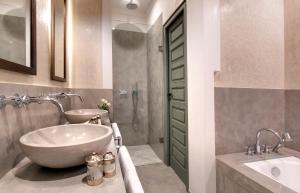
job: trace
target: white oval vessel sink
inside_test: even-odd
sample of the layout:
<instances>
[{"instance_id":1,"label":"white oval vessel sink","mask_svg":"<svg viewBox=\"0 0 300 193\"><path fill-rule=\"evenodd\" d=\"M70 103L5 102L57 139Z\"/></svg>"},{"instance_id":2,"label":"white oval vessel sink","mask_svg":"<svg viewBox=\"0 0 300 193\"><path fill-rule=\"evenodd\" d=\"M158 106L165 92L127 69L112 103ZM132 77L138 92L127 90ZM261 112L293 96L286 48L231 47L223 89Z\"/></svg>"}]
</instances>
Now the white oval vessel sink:
<instances>
[{"instance_id":1,"label":"white oval vessel sink","mask_svg":"<svg viewBox=\"0 0 300 193\"><path fill-rule=\"evenodd\" d=\"M110 142L112 138L112 129L108 127L100 125L87 125L80 124L76 125L65 125L50 127L38 130L28 133L20 138L21 147L25 154L35 163L41 166L52 168L64 168L76 166L83 164L85 161L85 157L94 152L101 153L105 153L106 149Z\"/></svg>"},{"instance_id":2,"label":"white oval vessel sink","mask_svg":"<svg viewBox=\"0 0 300 193\"><path fill-rule=\"evenodd\" d=\"M73 110L67 111L64 113L66 118L67 119L69 123L73 124L82 123L86 122L90 120L97 115L104 116L108 114L108 111L104 110L96 109L79 109L77 110Z\"/></svg>"}]
</instances>

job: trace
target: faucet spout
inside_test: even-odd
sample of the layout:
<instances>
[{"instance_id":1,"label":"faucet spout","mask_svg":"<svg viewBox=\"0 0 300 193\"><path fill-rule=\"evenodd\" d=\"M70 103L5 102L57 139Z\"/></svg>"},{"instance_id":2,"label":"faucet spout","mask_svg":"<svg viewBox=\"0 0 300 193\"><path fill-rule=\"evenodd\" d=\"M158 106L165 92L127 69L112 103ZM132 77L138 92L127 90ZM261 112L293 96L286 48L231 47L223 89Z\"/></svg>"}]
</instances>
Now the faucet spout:
<instances>
[{"instance_id":1,"label":"faucet spout","mask_svg":"<svg viewBox=\"0 0 300 193\"><path fill-rule=\"evenodd\" d=\"M23 102L24 104L35 103L40 103L46 101L50 102L57 106L62 114L63 113L65 112L63 107L61 103L55 98L54 98L47 96L35 97L23 96Z\"/></svg>"},{"instance_id":2,"label":"faucet spout","mask_svg":"<svg viewBox=\"0 0 300 193\"><path fill-rule=\"evenodd\" d=\"M64 95L70 97L71 96L75 96L79 98L82 103L84 102L83 98L80 94L70 93L64 93Z\"/></svg>"},{"instance_id":3,"label":"faucet spout","mask_svg":"<svg viewBox=\"0 0 300 193\"><path fill-rule=\"evenodd\" d=\"M48 99L45 99L50 101L58 107L61 113L64 113L65 112L63 106L62 105L57 99L48 97Z\"/></svg>"},{"instance_id":4,"label":"faucet spout","mask_svg":"<svg viewBox=\"0 0 300 193\"><path fill-rule=\"evenodd\" d=\"M289 134L290 133L284 133L284 135L282 136L289 136L289 139L287 140L285 140L285 137L282 137L279 135L279 133L272 129L263 128L261 129L257 132L256 137L255 151L258 155L259 154L261 153L260 136L263 131L266 131L272 133L278 140L277 144L276 144L272 150L274 152L278 152L278 150L282 147L283 147L285 141L287 141L291 140L291 138Z\"/></svg>"},{"instance_id":5,"label":"faucet spout","mask_svg":"<svg viewBox=\"0 0 300 193\"><path fill-rule=\"evenodd\" d=\"M50 96L52 98L62 98L74 96L79 98L82 103L84 102L83 98L80 94L72 93L67 93L63 92L61 93L55 93L47 95Z\"/></svg>"}]
</instances>

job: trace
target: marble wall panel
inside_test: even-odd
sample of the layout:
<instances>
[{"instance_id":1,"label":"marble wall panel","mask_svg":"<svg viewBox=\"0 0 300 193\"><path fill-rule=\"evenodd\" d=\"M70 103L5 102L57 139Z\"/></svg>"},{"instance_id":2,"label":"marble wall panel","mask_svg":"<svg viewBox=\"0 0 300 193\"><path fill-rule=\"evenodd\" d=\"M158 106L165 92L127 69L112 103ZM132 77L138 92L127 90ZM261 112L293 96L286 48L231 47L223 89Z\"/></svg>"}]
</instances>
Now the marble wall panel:
<instances>
[{"instance_id":1,"label":"marble wall panel","mask_svg":"<svg viewBox=\"0 0 300 193\"><path fill-rule=\"evenodd\" d=\"M221 24L220 28L221 34L221 71L215 73L215 86L220 87L255 88L269 88L284 89L284 62L285 56L284 43L284 15L283 0L274 0L271 4L269 0L220 0L221 20Z\"/></svg>"},{"instance_id":2,"label":"marble wall panel","mask_svg":"<svg viewBox=\"0 0 300 193\"><path fill-rule=\"evenodd\" d=\"M215 116L216 138L216 153L217 155L230 153L241 152L245 151L247 146L255 144L256 136L257 131L262 128L270 128L282 133L285 128L285 94L284 90L260 89L230 88L221 88L217 87L215 90ZM263 144L273 145L277 139L270 133L265 133L261 140Z\"/></svg>"},{"instance_id":3,"label":"marble wall panel","mask_svg":"<svg viewBox=\"0 0 300 193\"><path fill-rule=\"evenodd\" d=\"M148 143L148 99L147 56L147 35L143 33L118 30L113 30L113 85L114 91L113 95L114 107L114 121L118 123L122 135L124 139L124 143L127 145L139 145ZM128 93L124 95L120 95L120 90L124 90Z\"/></svg>"}]
</instances>

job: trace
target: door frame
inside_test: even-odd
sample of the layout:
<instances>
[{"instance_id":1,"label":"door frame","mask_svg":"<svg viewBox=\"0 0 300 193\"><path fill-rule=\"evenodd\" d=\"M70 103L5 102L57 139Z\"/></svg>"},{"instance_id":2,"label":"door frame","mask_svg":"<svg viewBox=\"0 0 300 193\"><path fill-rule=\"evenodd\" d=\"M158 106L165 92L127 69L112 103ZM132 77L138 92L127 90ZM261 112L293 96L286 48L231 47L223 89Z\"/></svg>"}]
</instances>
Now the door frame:
<instances>
[{"instance_id":1,"label":"door frame","mask_svg":"<svg viewBox=\"0 0 300 193\"><path fill-rule=\"evenodd\" d=\"M167 28L176 20L179 15L183 13L184 28L185 40L184 48L185 60L185 78L186 76L185 84L185 88L186 92L185 93L186 101L185 110L186 108L185 117L186 121L187 119L186 126L186 130L187 152L187 159L190 158L189 157L188 144L189 146L188 137L188 99L188 89L187 84L188 86L187 73L187 46L186 42L187 38L187 22L186 5L186 1L184 0L163 26L163 32L164 54L164 129L164 142L165 140L164 147L164 161L166 165L170 166L170 126L169 121L170 123L169 117L170 113L169 106L169 101L168 97L169 89L169 54L168 50L169 48L168 41L169 39L167 33ZM189 186L189 176L187 173L187 185L186 183L187 189ZM189 165L188 160L187 160L187 172L189 173Z\"/></svg>"}]
</instances>

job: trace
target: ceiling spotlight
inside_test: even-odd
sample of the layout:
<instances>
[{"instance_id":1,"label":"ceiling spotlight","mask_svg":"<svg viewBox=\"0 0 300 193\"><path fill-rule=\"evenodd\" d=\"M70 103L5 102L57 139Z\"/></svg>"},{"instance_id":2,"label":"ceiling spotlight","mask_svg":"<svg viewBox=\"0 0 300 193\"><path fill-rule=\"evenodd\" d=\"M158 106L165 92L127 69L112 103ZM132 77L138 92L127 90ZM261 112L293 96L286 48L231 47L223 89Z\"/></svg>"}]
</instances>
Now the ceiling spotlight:
<instances>
[{"instance_id":1,"label":"ceiling spotlight","mask_svg":"<svg viewBox=\"0 0 300 193\"><path fill-rule=\"evenodd\" d=\"M126 7L131 10L134 10L138 8L139 4L137 0L130 0L130 2L126 4Z\"/></svg>"}]
</instances>

